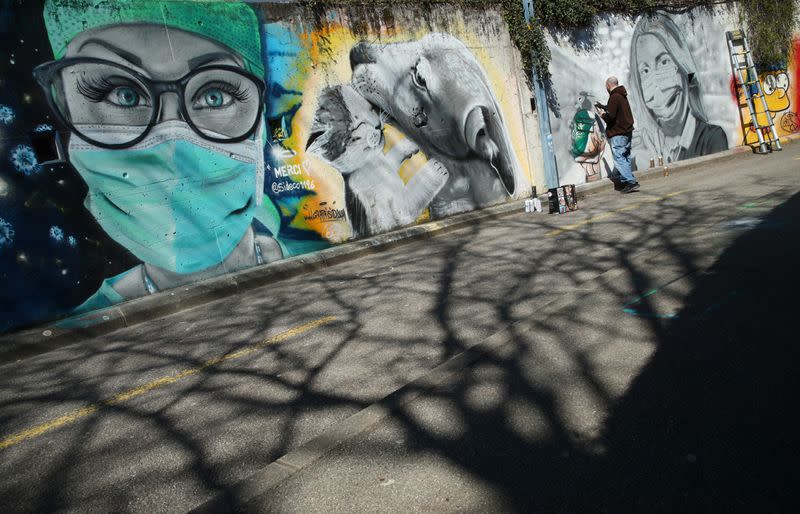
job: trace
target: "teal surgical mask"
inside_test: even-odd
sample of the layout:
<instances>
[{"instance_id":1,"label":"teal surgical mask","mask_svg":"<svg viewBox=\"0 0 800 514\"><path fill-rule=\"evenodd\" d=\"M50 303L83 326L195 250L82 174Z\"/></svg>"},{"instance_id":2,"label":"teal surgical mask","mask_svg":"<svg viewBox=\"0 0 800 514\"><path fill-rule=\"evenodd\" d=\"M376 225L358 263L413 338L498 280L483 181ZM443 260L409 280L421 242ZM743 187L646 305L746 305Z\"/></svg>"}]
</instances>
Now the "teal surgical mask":
<instances>
[{"instance_id":1,"label":"teal surgical mask","mask_svg":"<svg viewBox=\"0 0 800 514\"><path fill-rule=\"evenodd\" d=\"M70 139L69 158L88 186L89 191L84 204L108 235L144 262L178 273L194 273L221 263L238 244L251 224L256 206L262 201L264 163L262 137L263 125L253 139L237 143L214 143L200 138L183 121L167 121L154 126L146 139L130 148L115 150L98 148L74 136ZM104 126L103 131L117 131L123 138L127 129ZM92 127L80 127L81 131L91 137Z\"/></svg>"}]
</instances>

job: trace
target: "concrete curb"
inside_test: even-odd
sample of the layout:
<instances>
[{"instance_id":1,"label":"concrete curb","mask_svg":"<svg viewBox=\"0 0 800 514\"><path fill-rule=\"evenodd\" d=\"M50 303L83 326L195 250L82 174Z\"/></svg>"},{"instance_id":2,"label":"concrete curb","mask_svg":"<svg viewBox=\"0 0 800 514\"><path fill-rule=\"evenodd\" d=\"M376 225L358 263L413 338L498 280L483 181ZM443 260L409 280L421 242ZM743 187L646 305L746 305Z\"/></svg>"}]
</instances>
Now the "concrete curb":
<instances>
[{"instance_id":1,"label":"concrete curb","mask_svg":"<svg viewBox=\"0 0 800 514\"><path fill-rule=\"evenodd\" d=\"M523 201L515 201L454 216L445 219L408 227L369 238L346 243L320 251L290 258L165 291L85 314L51 322L34 328L0 336L0 364L11 362L150 320L159 318L231 295L328 267L343 262L470 226L477 222L498 218L521 211Z\"/></svg>"},{"instance_id":2,"label":"concrete curb","mask_svg":"<svg viewBox=\"0 0 800 514\"><path fill-rule=\"evenodd\" d=\"M455 377L458 372L484 356L490 356L508 342L512 341L514 332L524 321L517 321L469 347L381 399L328 428L324 432L234 485L230 495L215 495L189 512L196 513L238 512L241 507L247 512L246 504L265 496L287 478L312 464L337 447L357 437L390 416L392 412L398 410L427 392L433 391ZM551 316L587 296L591 293L570 292L553 299L538 308L539 315ZM625 270L617 269L601 275L607 280L623 274ZM239 505L231 505L226 501L231 495L237 499Z\"/></svg>"},{"instance_id":3,"label":"concrete curb","mask_svg":"<svg viewBox=\"0 0 800 514\"><path fill-rule=\"evenodd\" d=\"M0 365L112 332L119 329L162 317L238 293L331 266L343 262L470 226L477 222L499 218L522 211L523 199L427 223L408 227L369 238L346 243L310 254L295 257L169 290L82 315L55 321L32 328L0 336ZM750 147L736 147L730 150L673 164L637 172L637 179L644 181L664 177L671 173L692 170L709 163L730 160L741 154L750 151ZM614 190L610 181L577 185L578 198L583 198L603 191ZM782 138L782 144L800 140L800 133Z\"/></svg>"},{"instance_id":4,"label":"concrete curb","mask_svg":"<svg viewBox=\"0 0 800 514\"><path fill-rule=\"evenodd\" d=\"M236 512L236 508L264 496L290 476L307 467L338 446L358 436L388 417L393 411L403 407L424 393L433 390L443 384L460 370L479 359L483 355L511 340L512 325L463 351L380 400L337 423L319 435L233 486L232 496L236 498L240 505L233 506L228 503L226 495L217 495L191 510L192 513L205 513Z\"/></svg>"},{"instance_id":5,"label":"concrete curb","mask_svg":"<svg viewBox=\"0 0 800 514\"><path fill-rule=\"evenodd\" d=\"M638 181L648 181L657 178L665 178L671 174L694 170L706 164L723 162L734 159L741 154L754 153L750 146L738 146L729 150L691 159L681 161L664 166L659 166L635 172ZM604 191L613 190L613 186L605 179L598 182L581 184L575 187L579 199ZM800 140L800 133L781 137L780 140L782 145Z\"/></svg>"}]
</instances>

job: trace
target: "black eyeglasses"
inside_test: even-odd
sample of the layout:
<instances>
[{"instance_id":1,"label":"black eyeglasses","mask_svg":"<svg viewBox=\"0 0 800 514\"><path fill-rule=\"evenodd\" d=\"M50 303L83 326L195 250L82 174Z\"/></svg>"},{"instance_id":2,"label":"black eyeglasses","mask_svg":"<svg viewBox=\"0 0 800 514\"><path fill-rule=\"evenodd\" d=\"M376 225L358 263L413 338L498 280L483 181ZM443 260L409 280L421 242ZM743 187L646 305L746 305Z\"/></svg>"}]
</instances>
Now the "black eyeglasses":
<instances>
[{"instance_id":1,"label":"black eyeglasses","mask_svg":"<svg viewBox=\"0 0 800 514\"><path fill-rule=\"evenodd\" d=\"M161 110L161 95L166 92L174 92L180 99L180 112L185 122L200 136L211 141L225 143L239 142L251 136L258 128L262 112L265 86L263 80L238 67L225 65L211 65L195 69L180 79L173 81L155 81L123 65L97 58L79 57L58 60L39 65L33 71L34 77L44 90L53 111L68 128L86 141L103 148L116 149L130 147L143 140L158 120Z\"/></svg>"}]
</instances>

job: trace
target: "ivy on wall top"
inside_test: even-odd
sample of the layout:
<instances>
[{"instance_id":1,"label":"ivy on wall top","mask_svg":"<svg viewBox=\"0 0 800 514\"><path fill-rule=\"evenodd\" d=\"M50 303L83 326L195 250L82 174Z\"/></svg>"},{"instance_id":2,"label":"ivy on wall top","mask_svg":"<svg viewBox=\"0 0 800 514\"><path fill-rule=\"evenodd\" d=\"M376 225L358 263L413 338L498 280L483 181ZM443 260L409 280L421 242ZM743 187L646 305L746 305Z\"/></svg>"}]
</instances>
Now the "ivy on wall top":
<instances>
[{"instance_id":1,"label":"ivy on wall top","mask_svg":"<svg viewBox=\"0 0 800 514\"><path fill-rule=\"evenodd\" d=\"M475 8L496 8L501 12L506 23L512 40L521 53L524 69L529 70L534 69L543 80L549 78L550 51L547 47L544 30L567 31L593 25L594 17L602 13L618 14L633 17L648 11L665 10L672 12L684 12L694 8L707 7L723 4L738 4L740 11L740 22L747 27L750 42L756 62L762 67L772 67L786 62L797 17L797 4L795 0L681 0L535 0L535 20L530 24L525 22L522 0L399 0L302 0L298 2L311 12L317 20L325 19L322 12L329 7L369 7L377 5L396 5L400 3L412 4L429 11L433 5L442 3L459 4Z\"/></svg>"},{"instance_id":2,"label":"ivy on wall top","mask_svg":"<svg viewBox=\"0 0 800 514\"><path fill-rule=\"evenodd\" d=\"M798 3L794 0L739 0L738 4L742 11L743 20L748 28L748 36L750 45L759 68L785 68L794 30L796 24L800 24L798 19L800 15L797 11Z\"/></svg>"},{"instance_id":3,"label":"ivy on wall top","mask_svg":"<svg viewBox=\"0 0 800 514\"><path fill-rule=\"evenodd\" d=\"M521 55L524 69L528 70L535 68L539 74L546 77L550 74L546 71L550 61L550 53L542 30L534 24L530 27L525 19L522 0L340 0L300 0L298 2L317 23L323 23L325 10L329 8L343 8L348 10L361 9L373 9L377 6L386 6L402 4L414 5L424 12L429 11L437 4L454 4L474 8L493 8L498 10L503 17L508 27L510 36ZM356 16L356 18L369 19L371 16Z\"/></svg>"}]
</instances>

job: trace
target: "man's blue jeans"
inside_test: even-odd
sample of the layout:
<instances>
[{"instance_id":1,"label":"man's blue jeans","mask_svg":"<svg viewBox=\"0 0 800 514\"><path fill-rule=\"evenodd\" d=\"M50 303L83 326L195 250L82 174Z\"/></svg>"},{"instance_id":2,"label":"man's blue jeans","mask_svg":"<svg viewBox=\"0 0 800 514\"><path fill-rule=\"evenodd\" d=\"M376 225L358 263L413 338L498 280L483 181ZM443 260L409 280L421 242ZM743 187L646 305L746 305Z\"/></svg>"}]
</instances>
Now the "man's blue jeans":
<instances>
[{"instance_id":1,"label":"man's blue jeans","mask_svg":"<svg viewBox=\"0 0 800 514\"><path fill-rule=\"evenodd\" d=\"M631 157L631 137L627 135L619 135L609 138L609 140L616 169L623 184L632 184L636 182L632 172Z\"/></svg>"}]
</instances>

